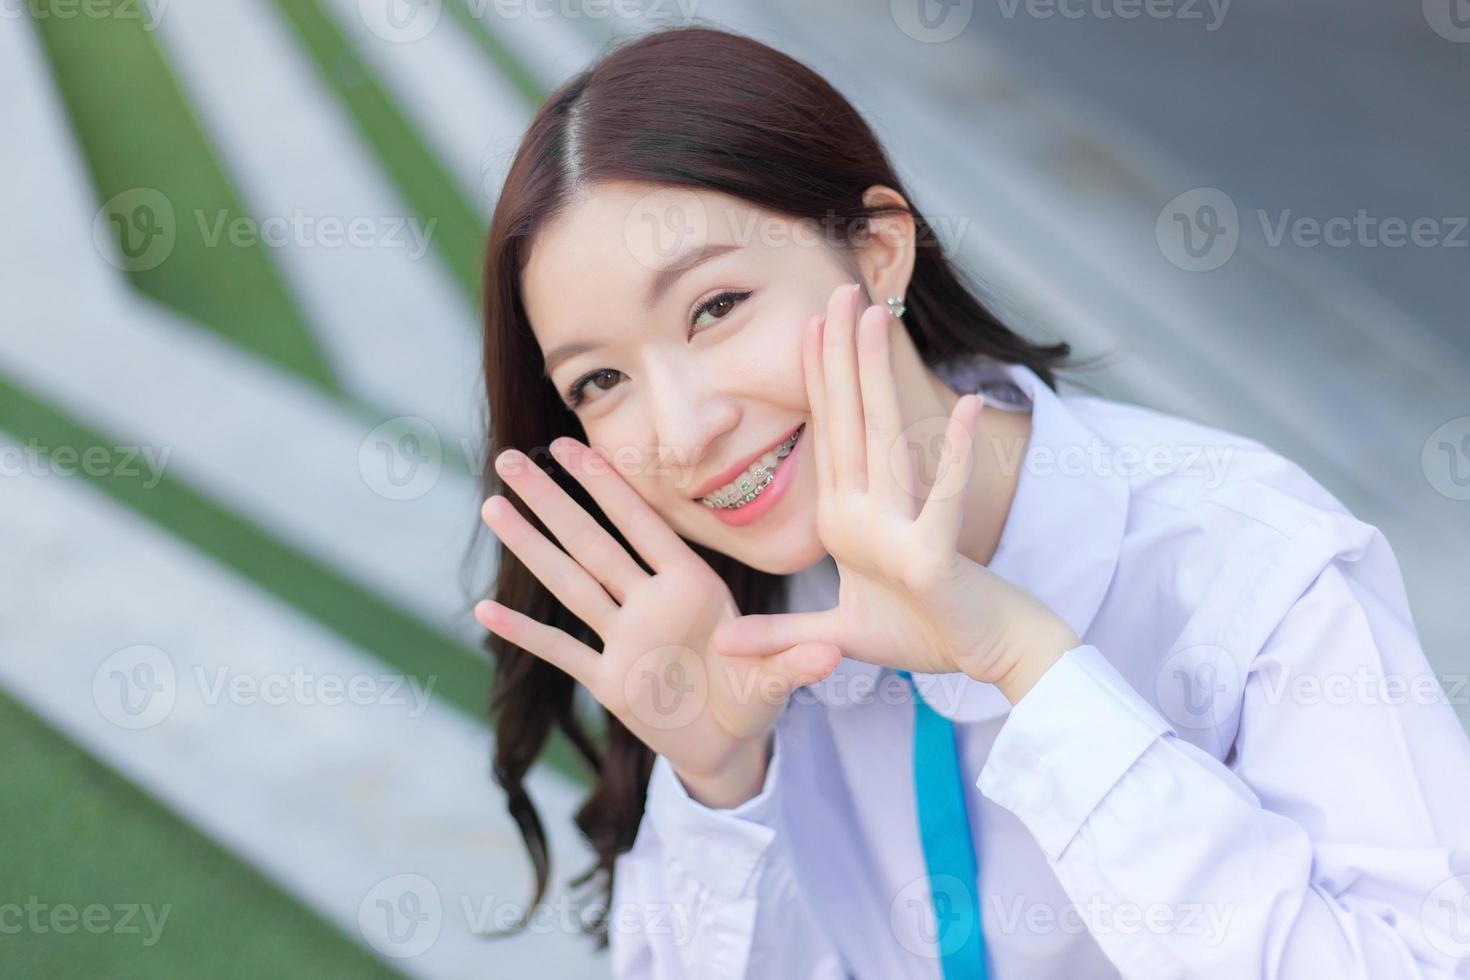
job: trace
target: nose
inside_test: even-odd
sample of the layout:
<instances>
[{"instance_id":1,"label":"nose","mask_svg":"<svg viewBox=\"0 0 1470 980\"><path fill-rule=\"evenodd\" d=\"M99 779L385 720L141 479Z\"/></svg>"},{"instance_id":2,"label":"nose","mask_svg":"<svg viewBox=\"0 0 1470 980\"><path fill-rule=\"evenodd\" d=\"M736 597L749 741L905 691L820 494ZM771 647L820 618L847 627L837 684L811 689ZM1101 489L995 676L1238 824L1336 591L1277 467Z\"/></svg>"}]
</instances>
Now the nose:
<instances>
[{"instance_id":1,"label":"nose","mask_svg":"<svg viewBox=\"0 0 1470 980\"><path fill-rule=\"evenodd\" d=\"M707 376L688 365L682 368L669 364L663 369L649 369L655 454L660 470L669 479L692 488L713 446L717 446L722 436L736 427L740 416L739 404L711 384Z\"/></svg>"}]
</instances>

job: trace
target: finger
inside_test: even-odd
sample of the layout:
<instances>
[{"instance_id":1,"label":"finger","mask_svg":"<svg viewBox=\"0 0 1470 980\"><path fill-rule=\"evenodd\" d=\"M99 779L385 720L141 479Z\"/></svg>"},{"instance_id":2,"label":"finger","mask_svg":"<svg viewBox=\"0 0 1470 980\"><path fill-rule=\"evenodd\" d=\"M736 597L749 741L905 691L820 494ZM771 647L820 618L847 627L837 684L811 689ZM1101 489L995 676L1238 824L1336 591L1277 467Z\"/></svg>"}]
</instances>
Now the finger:
<instances>
[{"instance_id":1,"label":"finger","mask_svg":"<svg viewBox=\"0 0 1470 980\"><path fill-rule=\"evenodd\" d=\"M631 546L656 573L692 557L693 551L668 525L665 519L647 503L617 470L611 458L601 448L593 449L570 437L562 437L553 441L551 452L589 493Z\"/></svg>"},{"instance_id":2,"label":"finger","mask_svg":"<svg viewBox=\"0 0 1470 980\"><path fill-rule=\"evenodd\" d=\"M718 655L738 657L771 655L809 641L832 642L838 637L837 609L822 612L740 616L717 627L711 639L711 647Z\"/></svg>"},{"instance_id":3,"label":"finger","mask_svg":"<svg viewBox=\"0 0 1470 980\"><path fill-rule=\"evenodd\" d=\"M549 626L494 601L486 600L476 604L473 611L478 622L488 630L569 674L572 678L590 690L595 689L594 674L602 665L600 654L575 639L562 630Z\"/></svg>"},{"instance_id":4,"label":"finger","mask_svg":"<svg viewBox=\"0 0 1470 980\"><path fill-rule=\"evenodd\" d=\"M562 604L600 636L604 636L618 609L612 598L587 570L541 533L504 496L494 495L482 506L482 517L499 539Z\"/></svg>"},{"instance_id":5,"label":"finger","mask_svg":"<svg viewBox=\"0 0 1470 980\"><path fill-rule=\"evenodd\" d=\"M967 488L974 463L974 445L978 419L984 406L984 397L968 392L956 401L948 420L945 440L938 466L936 479L915 522L918 535L925 546L947 551L955 547L962 521Z\"/></svg>"},{"instance_id":6,"label":"finger","mask_svg":"<svg viewBox=\"0 0 1470 980\"><path fill-rule=\"evenodd\" d=\"M802 348L804 377L812 420L810 435L815 454L819 497L824 499L830 496L834 485L828 437L825 386L822 374L822 360L821 356L824 319L819 313L809 320L803 336Z\"/></svg>"},{"instance_id":7,"label":"finger","mask_svg":"<svg viewBox=\"0 0 1470 980\"><path fill-rule=\"evenodd\" d=\"M911 502L899 473L895 472L895 449L900 438L901 416L891 361L890 329L894 319L888 309L874 305L865 311L858 325L858 361L867 452L867 491L884 503L901 506L907 516L912 514ZM908 455L898 454L898 462L908 462Z\"/></svg>"},{"instance_id":8,"label":"finger","mask_svg":"<svg viewBox=\"0 0 1470 980\"><path fill-rule=\"evenodd\" d=\"M819 682L829 676L841 661L841 649L834 644L829 642L814 641L801 644L771 656L765 665L768 673L779 679L780 694L785 697L797 688Z\"/></svg>"},{"instance_id":9,"label":"finger","mask_svg":"<svg viewBox=\"0 0 1470 980\"><path fill-rule=\"evenodd\" d=\"M861 301L861 286L855 284L835 289L829 301L823 336L823 360L827 415L829 419L829 438L835 489L839 491L860 491L866 488L866 448L862 428L863 418L855 344L855 328Z\"/></svg>"},{"instance_id":10,"label":"finger","mask_svg":"<svg viewBox=\"0 0 1470 980\"><path fill-rule=\"evenodd\" d=\"M649 577L622 545L552 478L526 455L515 450L506 450L496 458L496 470L511 488L515 491L577 563L586 569L620 605L636 584Z\"/></svg>"}]
</instances>

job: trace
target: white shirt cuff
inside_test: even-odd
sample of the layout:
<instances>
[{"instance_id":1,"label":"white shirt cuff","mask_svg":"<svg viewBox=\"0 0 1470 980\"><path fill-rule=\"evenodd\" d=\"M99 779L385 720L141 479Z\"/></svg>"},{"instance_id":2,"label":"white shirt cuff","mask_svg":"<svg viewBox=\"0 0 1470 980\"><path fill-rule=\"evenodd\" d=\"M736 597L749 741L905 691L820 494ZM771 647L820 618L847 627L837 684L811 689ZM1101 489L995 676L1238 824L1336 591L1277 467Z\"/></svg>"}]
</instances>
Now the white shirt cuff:
<instances>
[{"instance_id":1,"label":"white shirt cuff","mask_svg":"<svg viewBox=\"0 0 1470 980\"><path fill-rule=\"evenodd\" d=\"M1050 860L1056 861L1102 799L1154 740L1174 728L1134 690L1095 646L1083 644L1064 653L1009 712L976 783L983 795L1015 814L1026 825Z\"/></svg>"},{"instance_id":2,"label":"white shirt cuff","mask_svg":"<svg viewBox=\"0 0 1470 980\"><path fill-rule=\"evenodd\" d=\"M775 789L780 778L781 740L778 725L763 785L757 795L733 808L711 808L691 797L666 757L657 754L650 778L646 810L670 856L684 866L695 879L732 898L744 894L761 860L774 838L777 812Z\"/></svg>"}]
</instances>

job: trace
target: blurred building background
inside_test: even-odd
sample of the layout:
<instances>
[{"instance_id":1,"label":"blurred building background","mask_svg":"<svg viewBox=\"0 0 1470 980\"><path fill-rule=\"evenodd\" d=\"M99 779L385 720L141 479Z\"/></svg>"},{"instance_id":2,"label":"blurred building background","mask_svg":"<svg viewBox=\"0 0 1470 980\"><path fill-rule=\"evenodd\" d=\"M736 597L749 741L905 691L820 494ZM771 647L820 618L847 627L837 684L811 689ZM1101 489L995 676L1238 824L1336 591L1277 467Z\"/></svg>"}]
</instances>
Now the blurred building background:
<instances>
[{"instance_id":1,"label":"blurred building background","mask_svg":"<svg viewBox=\"0 0 1470 980\"><path fill-rule=\"evenodd\" d=\"M579 936L565 881L591 861L571 822L585 774L560 751L532 786L553 843L551 903L513 940L482 937L523 914L532 877L517 834L488 775L487 667L469 608L490 580L475 477L484 459L476 303L479 246L509 157L538 100L615 38L689 20L737 27L798 56L831 79L875 124L928 218L1022 329L1110 359L1081 378L1095 390L1254 436L1300 463L1395 546L1426 652L1463 719L1470 722L1464 606L1470 581L1470 183L1463 178L1470 141L1470 12L1461 0L1392 5L1320 0L992 0L20 0L0 4L0 278L0 732L9 751L0 775L0 974L9 977L328 976L607 977L607 961Z\"/></svg>"}]
</instances>

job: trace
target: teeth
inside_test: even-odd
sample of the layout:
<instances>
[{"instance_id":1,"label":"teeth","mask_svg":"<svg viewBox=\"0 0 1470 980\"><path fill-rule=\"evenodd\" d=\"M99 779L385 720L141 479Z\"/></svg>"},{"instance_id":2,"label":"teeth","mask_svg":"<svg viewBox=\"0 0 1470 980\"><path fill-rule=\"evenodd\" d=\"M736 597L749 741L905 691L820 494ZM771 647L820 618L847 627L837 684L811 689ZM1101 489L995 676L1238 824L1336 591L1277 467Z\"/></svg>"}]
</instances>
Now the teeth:
<instances>
[{"instance_id":1,"label":"teeth","mask_svg":"<svg viewBox=\"0 0 1470 980\"><path fill-rule=\"evenodd\" d=\"M754 462L740 477L713 493L699 499L705 506L713 508L738 509L756 498L772 482L777 463L790 453L805 428L803 424L786 440Z\"/></svg>"}]
</instances>

